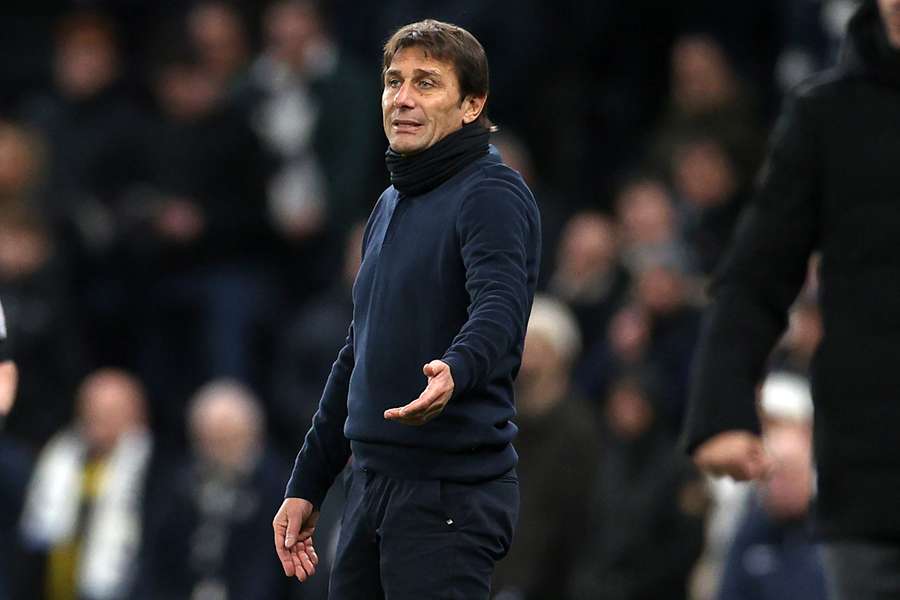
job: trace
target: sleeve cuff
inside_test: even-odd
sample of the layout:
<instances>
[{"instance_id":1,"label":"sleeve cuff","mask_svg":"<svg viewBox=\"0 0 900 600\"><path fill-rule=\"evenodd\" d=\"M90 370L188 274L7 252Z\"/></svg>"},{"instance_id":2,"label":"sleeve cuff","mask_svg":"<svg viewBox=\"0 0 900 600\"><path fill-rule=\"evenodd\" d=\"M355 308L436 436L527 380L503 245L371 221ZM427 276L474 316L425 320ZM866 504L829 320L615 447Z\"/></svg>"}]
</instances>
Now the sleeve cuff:
<instances>
[{"instance_id":1,"label":"sleeve cuff","mask_svg":"<svg viewBox=\"0 0 900 600\"><path fill-rule=\"evenodd\" d=\"M453 398L457 397L461 394L469 390L472 384L472 375L470 370L467 366L463 357L456 352L448 352L441 360L449 365L454 384Z\"/></svg>"}]
</instances>

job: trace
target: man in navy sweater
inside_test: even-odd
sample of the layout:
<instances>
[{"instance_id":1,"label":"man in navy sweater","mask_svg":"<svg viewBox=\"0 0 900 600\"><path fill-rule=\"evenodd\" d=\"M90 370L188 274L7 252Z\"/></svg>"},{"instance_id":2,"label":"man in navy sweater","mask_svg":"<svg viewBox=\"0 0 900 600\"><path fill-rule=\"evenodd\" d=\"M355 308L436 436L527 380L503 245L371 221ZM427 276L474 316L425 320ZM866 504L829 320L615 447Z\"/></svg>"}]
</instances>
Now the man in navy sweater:
<instances>
[{"instance_id":1,"label":"man in navy sweater","mask_svg":"<svg viewBox=\"0 0 900 600\"><path fill-rule=\"evenodd\" d=\"M505 166L489 143L490 123L483 112L488 96L488 65L482 46L467 30L428 19L402 27L385 43L383 69L383 126L390 145L386 157L392 184L381 196L366 226L361 267L352 291L354 310L347 340L333 366L312 425L297 458L283 505L274 519L275 546L286 575L305 580L314 573L317 559L312 539L320 505L330 485L353 455L345 512L329 589L331 599L421 600L435 598L488 599L494 563L507 553L517 517L519 498L516 466L513 383L520 365L524 336L538 274L540 250L540 217L534 198L518 173Z\"/></svg>"}]
</instances>

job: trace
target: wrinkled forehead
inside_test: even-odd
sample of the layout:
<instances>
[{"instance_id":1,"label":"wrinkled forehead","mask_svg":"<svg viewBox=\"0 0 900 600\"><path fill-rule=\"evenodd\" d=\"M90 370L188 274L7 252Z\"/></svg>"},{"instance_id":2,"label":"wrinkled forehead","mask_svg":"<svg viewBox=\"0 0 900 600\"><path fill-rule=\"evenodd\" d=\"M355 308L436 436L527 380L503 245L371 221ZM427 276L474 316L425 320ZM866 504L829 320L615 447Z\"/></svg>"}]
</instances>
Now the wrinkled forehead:
<instances>
[{"instance_id":1,"label":"wrinkled forehead","mask_svg":"<svg viewBox=\"0 0 900 600\"><path fill-rule=\"evenodd\" d=\"M415 44L402 47L397 50L391 58L390 63L384 66L383 73L396 72L407 75L417 70L430 72L443 77L455 76L456 72L453 63L447 58L435 55L433 51L424 46Z\"/></svg>"}]
</instances>

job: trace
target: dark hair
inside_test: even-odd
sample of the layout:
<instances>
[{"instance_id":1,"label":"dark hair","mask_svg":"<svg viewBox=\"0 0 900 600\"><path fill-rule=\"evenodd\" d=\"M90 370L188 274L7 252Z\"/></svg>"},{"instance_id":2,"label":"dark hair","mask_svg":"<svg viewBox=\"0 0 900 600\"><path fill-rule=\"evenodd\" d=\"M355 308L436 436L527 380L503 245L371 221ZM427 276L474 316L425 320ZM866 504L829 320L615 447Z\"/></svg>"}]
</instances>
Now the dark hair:
<instances>
[{"instance_id":1,"label":"dark hair","mask_svg":"<svg viewBox=\"0 0 900 600\"><path fill-rule=\"evenodd\" d=\"M486 105L489 92L489 70L486 54L481 44L470 32L456 25L431 19L427 19L403 26L393 33L384 45L383 64L383 72L387 71L396 53L402 49L409 47L420 47L432 58L451 63L456 73L461 95L461 102L468 96L481 97L485 98L485 106L479 116L478 122L487 128L494 128L486 114Z\"/></svg>"},{"instance_id":2,"label":"dark hair","mask_svg":"<svg viewBox=\"0 0 900 600\"><path fill-rule=\"evenodd\" d=\"M104 14L93 10L81 10L69 14L61 18L55 25L55 41L57 45L63 45L79 38L104 44L117 51L119 42L116 27L113 21Z\"/></svg>"}]
</instances>

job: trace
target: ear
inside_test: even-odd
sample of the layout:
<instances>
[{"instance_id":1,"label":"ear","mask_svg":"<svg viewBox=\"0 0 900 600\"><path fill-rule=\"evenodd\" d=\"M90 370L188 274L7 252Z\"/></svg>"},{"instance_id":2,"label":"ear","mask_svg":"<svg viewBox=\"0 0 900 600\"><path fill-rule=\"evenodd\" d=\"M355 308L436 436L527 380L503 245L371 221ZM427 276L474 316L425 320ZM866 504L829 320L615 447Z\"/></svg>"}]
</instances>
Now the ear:
<instances>
[{"instance_id":1,"label":"ear","mask_svg":"<svg viewBox=\"0 0 900 600\"><path fill-rule=\"evenodd\" d=\"M486 96L468 96L464 99L463 106L464 110L463 117L463 124L469 124L478 119L484 108L487 98Z\"/></svg>"}]
</instances>

